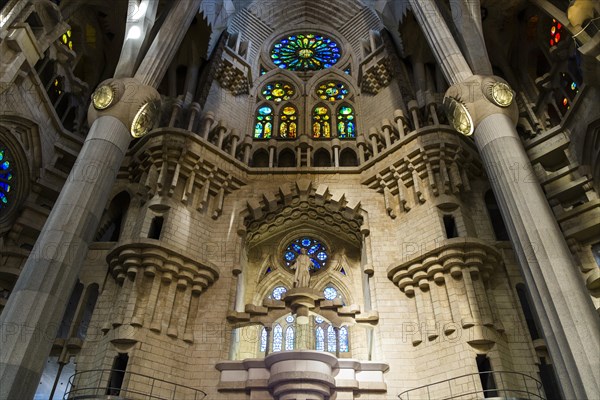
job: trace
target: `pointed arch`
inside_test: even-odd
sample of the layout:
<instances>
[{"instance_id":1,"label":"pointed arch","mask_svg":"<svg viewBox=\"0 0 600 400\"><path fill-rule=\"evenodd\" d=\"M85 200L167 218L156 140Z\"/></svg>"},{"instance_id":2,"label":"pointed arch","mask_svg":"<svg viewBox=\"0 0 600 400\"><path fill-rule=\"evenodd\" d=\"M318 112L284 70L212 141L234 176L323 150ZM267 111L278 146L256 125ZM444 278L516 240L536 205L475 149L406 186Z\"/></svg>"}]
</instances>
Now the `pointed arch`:
<instances>
[{"instance_id":1,"label":"pointed arch","mask_svg":"<svg viewBox=\"0 0 600 400\"><path fill-rule=\"evenodd\" d=\"M288 351L294 350L295 344L295 334L294 329L291 325L286 328L285 337L285 350Z\"/></svg>"},{"instance_id":2,"label":"pointed arch","mask_svg":"<svg viewBox=\"0 0 600 400\"><path fill-rule=\"evenodd\" d=\"M315 152L313 158L313 164L311 164L315 167L330 167L331 165L331 156L328 150L323 148L321 148L316 151Z\"/></svg>"},{"instance_id":3,"label":"pointed arch","mask_svg":"<svg viewBox=\"0 0 600 400\"><path fill-rule=\"evenodd\" d=\"M331 111L327 105L323 103L318 103L312 110L311 128L312 134L312 138L317 139L330 139L331 137L332 128Z\"/></svg>"},{"instance_id":4,"label":"pointed arch","mask_svg":"<svg viewBox=\"0 0 600 400\"><path fill-rule=\"evenodd\" d=\"M280 108L279 115L279 120L278 137L284 139L296 139L298 132L298 112L296 107L291 103L286 103Z\"/></svg>"},{"instance_id":5,"label":"pointed arch","mask_svg":"<svg viewBox=\"0 0 600 400\"><path fill-rule=\"evenodd\" d=\"M286 148L281 151L278 156L278 167L295 167L296 165L296 156L295 152L290 149Z\"/></svg>"},{"instance_id":6,"label":"pointed arch","mask_svg":"<svg viewBox=\"0 0 600 400\"><path fill-rule=\"evenodd\" d=\"M277 352L282 350L283 340L283 329L281 325L282 324L277 323L273 329L273 352Z\"/></svg>"},{"instance_id":7,"label":"pointed arch","mask_svg":"<svg viewBox=\"0 0 600 400\"><path fill-rule=\"evenodd\" d=\"M258 149L253 153L252 160L252 167L262 168L267 167L269 167L269 156L268 152L264 149Z\"/></svg>"},{"instance_id":8,"label":"pointed arch","mask_svg":"<svg viewBox=\"0 0 600 400\"><path fill-rule=\"evenodd\" d=\"M253 135L254 139L269 139L272 137L274 118L274 114L273 107L268 104L264 103L258 106L255 113L254 126L254 133Z\"/></svg>"},{"instance_id":9,"label":"pointed arch","mask_svg":"<svg viewBox=\"0 0 600 400\"><path fill-rule=\"evenodd\" d=\"M336 116L336 127L337 137L341 139L352 139L356 138L356 119L354 110L353 106L346 102L340 105L337 109Z\"/></svg>"},{"instance_id":10,"label":"pointed arch","mask_svg":"<svg viewBox=\"0 0 600 400\"><path fill-rule=\"evenodd\" d=\"M358 166L358 159L356 153L353 149L349 148L345 148L341 151L340 156L340 162L339 162L341 167L356 166Z\"/></svg>"},{"instance_id":11,"label":"pointed arch","mask_svg":"<svg viewBox=\"0 0 600 400\"><path fill-rule=\"evenodd\" d=\"M325 349L325 337L323 328L321 326L317 326L315 330L315 350L318 351L324 351Z\"/></svg>"}]
</instances>

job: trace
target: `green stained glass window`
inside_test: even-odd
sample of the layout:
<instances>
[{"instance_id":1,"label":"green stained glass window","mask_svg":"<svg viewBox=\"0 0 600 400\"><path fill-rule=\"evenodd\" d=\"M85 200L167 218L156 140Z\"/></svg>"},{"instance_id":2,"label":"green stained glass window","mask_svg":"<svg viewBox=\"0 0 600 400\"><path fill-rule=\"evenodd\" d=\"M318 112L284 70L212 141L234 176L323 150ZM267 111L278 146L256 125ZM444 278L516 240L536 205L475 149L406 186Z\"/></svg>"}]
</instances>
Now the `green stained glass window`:
<instances>
[{"instance_id":1,"label":"green stained glass window","mask_svg":"<svg viewBox=\"0 0 600 400\"><path fill-rule=\"evenodd\" d=\"M337 115L337 134L340 139L356 138L356 122L353 108L348 105L343 105L339 107Z\"/></svg>"},{"instance_id":2,"label":"green stained glass window","mask_svg":"<svg viewBox=\"0 0 600 400\"><path fill-rule=\"evenodd\" d=\"M313 138L331 138L331 119L329 110L326 106L322 105L318 105L313 109L312 124L312 134Z\"/></svg>"},{"instance_id":3,"label":"green stained glass window","mask_svg":"<svg viewBox=\"0 0 600 400\"><path fill-rule=\"evenodd\" d=\"M338 100L342 100L348 95L348 91L343 83L339 82L328 82L320 85L319 86L316 91L317 96L323 100L327 100L333 102Z\"/></svg>"},{"instance_id":4,"label":"green stained glass window","mask_svg":"<svg viewBox=\"0 0 600 400\"><path fill-rule=\"evenodd\" d=\"M11 188L13 189L14 180L14 176L13 165L9 157L8 150L0 145L0 210L8 207L10 203Z\"/></svg>"},{"instance_id":5,"label":"green stained glass window","mask_svg":"<svg viewBox=\"0 0 600 400\"><path fill-rule=\"evenodd\" d=\"M271 138L272 134L273 124L273 109L269 106L262 106L257 110L254 131L254 139L267 139Z\"/></svg>"},{"instance_id":6,"label":"green stained glass window","mask_svg":"<svg viewBox=\"0 0 600 400\"><path fill-rule=\"evenodd\" d=\"M285 105L281 110L279 117L279 137L282 138L295 139L297 136L298 118L297 111L295 107L290 105Z\"/></svg>"},{"instance_id":7,"label":"green stained glass window","mask_svg":"<svg viewBox=\"0 0 600 400\"><path fill-rule=\"evenodd\" d=\"M274 64L283 69L287 69L295 71L311 71L329 68L337 62L341 56L339 47L336 42L325 36L307 33L292 35L282 39L275 44L271 52L271 58Z\"/></svg>"},{"instance_id":8,"label":"green stained glass window","mask_svg":"<svg viewBox=\"0 0 600 400\"><path fill-rule=\"evenodd\" d=\"M277 102L286 101L290 99L294 95L295 91L294 87L288 83L280 82L267 83L263 88L262 94L266 100Z\"/></svg>"}]
</instances>

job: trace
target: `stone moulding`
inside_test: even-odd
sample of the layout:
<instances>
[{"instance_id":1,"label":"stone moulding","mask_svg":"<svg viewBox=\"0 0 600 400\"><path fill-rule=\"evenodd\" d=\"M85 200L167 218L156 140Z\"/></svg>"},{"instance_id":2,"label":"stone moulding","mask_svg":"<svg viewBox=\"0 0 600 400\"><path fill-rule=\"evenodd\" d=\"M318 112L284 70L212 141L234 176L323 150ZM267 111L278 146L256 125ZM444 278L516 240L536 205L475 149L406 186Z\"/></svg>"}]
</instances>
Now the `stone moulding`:
<instances>
[{"instance_id":1,"label":"stone moulding","mask_svg":"<svg viewBox=\"0 0 600 400\"><path fill-rule=\"evenodd\" d=\"M499 315L492 290L493 284L491 277L502 265L501 255L495 248L478 239L470 238L454 238L443 241L436 249L428 251L400 264L392 264L387 270L387 276L409 299L413 314L417 319L412 342L415 347L423 342L424 336L430 341L437 339L441 331L448 336L460 328L469 330L466 342L474 346L491 346L501 337L497 336L505 331Z\"/></svg>"},{"instance_id":2,"label":"stone moulding","mask_svg":"<svg viewBox=\"0 0 600 400\"><path fill-rule=\"evenodd\" d=\"M126 275L136 274L141 269L146 276L153 276L158 272L163 273L163 281L167 277L178 281L178 285L183 286L192 285L193 291L200 293L218 279L219 275L218 267L207 261L199 261L191 256L185 255L184 251L164 246L151 240L135 240L137 241L125 242L116 248L107 255L107 261L111 272L118 282L122 283Z\"/></svg>"},{"instance_id":3,"label":"stone moulding","mask_svg":"<svg viewBox=\"0 0 600 400\"><path fill-rule=\"evenodd\" d=\"M347 392L356 394L374 392L386 393L387 387L382 375L390 369L386 363L363 361L351 359L339 360L334 356L328 353L308 350L275 352L263 359L250 359L238 361L224 361L217 363L216 367L221 373L218 389L221 392L251 391L253 394L270 393L277 399L297 398L305 398L307 390L319 399L329 398L334 392L339 393Z\"/></svg>"}]
</instances>

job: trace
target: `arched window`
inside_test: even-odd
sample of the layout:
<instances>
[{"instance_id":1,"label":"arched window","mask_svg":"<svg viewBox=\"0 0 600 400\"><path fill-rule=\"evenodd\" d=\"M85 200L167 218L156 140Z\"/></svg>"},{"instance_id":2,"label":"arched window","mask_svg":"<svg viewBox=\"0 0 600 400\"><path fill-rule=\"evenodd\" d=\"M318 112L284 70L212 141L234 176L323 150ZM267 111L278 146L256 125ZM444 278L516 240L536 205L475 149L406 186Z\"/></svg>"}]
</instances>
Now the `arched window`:
<instances>
[{"instance_id":1,"label":"arched window","mask_svg":"<svg viewBox=\"0 0 600 400\"><path fill-rule=\"evenodd\" d=\"M297 127L298 121L297 110L293 105L289 104L282 107L282 108L279 114L279 138L294 139L297 137Z\"/></svg>"},{"instance_id":2,"label":"arched window","mask_svg":"<svg viewBox=\"0 0 600 400\"><path fill-rule=\"evenodd\" d=\"M278 157L278 166L281 167L295 167L296 165L296 157L295 153L291 150L289 149L285 149L283 150L282 150Z\"/></svg>"},{"instance_id":3,"label":"arched window","mask_svg":"<svg viewBox=\"0 0 600 400\"><path fill-rule=\"evenodd\" d=\"M331 81L323 83L317 87L316 91L316 95L323 100L333 102L343 100L349 93L344 84L340 82Z\"/></svg>"},{"instance_id":4,"label":"arched window","mask_svg":"<svg viewBox=\"0 0 600 400\"><path fill-rule=\"evenodd\" d=\"M295 88L291 84L284 82L273 82L265 85L261 92L265 99L269 101L273 101L277 103L289 100L295 93Z\"/></svg>"},{"instance_id":5,"label":"arched window","mask_svg":"<svg viewBox=\"0 0 600 400\"><path fill-rule=\"evenodd\" d=\"M348 338L348 331L346 326L340 328L339 333L339 342L340 340L339 348L340 352L347 352L349 351Z\"/></svg>"},{"instance_id":6,"label":"arched window","mask_svg":"<svg viewBox=\"0 0 600 400\"><path fill-rule=\"evenodd\" d=\"M325 349L325 340L324 331L322 327L321 326L317 326L315 333L315 349L318 351L324 351Z\"/></svg>"},{"instance_id":7,"label":"arched window","mask_svg":"<svg viewBox=\"0 0 600 400\"><path fill-rule=\"evenodd\" d=\"M265 352L267 348L267 333L266 328L263 327L261 331L260 348L260 352Z\"/></svg>"},{"instance_id":8,"label":"arched window","mask_svg":"<svg viewBox=\"0 0 600 400\"><path fill-rule=\"evenodd\" d=\"M330 352L336 352L337 340L335 331L332 325L328 325L330 326L327 329L327 351Z\"/></svg>"},{"instance_id":9,"label":"arched window","mask_svg":"<svg viewBox=\"0 0 600 400\"><path fill-rule=\"evenodd\" d=\"M255 167L268 167L269 165L269 155L266 150L262 149L258 149L253 155L252 160L252 166Z\"/></svg>"},{"instance_id":10,"label":"arched window","mask_svg":"<svg viewBox=\"0 0 600 400\"><path fill-rule=\"evenodd\" d=\"M286 329L285 340L285 351L289 351L294 349L294 330L292 326L288 326Z\"/></svg>"},{"instance_id":11,"label":"arched window","mask_svg":"<svg viewBox=\"0 0 600 400\"><path fill-rule=\"evenodd\" d=\"M338 108L337 117L337 132L338 138L343 139L349 139L356 138L356 122L353 109L349 104L344 104Z\"/></svg>"},{"instance_id":12,"label":"arched window","mask_svg":"<svg viewBox=\"0 0 600 400\"><path fill-rule=\"evenodd\" d=\"M283 330L280 324L276 324L276 325L273 330L273 352L281 351L283 342Z\"/></svg>"},{"instance_id":13,"label":"arched window","mask_svg":"<svg viewBox=\"0 0 600 400\"><path fill-rule=\"evenodd\" d=\"M340 166L357 166L358 162L356 154L352 149L348 148L341 150L340 157Z\"/></svg>"},{"instance_id":14,"label":"arched window","mask_svg":"<svg viewBox=\"0 0 600 400\"><path fill-rule=\"evenodd\" d=\"M331 157L329 153L326 149L321 148L315 152L313 160L313 166L316 167L330 167L331 165Z\"/></svg>"},{"instance_id":15,"label":"arched window","mask_svg":"<svg viewBox=\"0 0 600 400\"><path fill-rule=\"evenodd\" d=\"M329 110L327 107L321 104L316 106L313 110L312 121L312 137L320 139L327 139L331 138L331 118Z\"/></svg>"},{"instance_id":16,"label":"arched window","mask_svg":"<svg viewBox=\"0 0 600 400\"><path fill-rule=\"evenodd\" d=\"M264 105L257 110L256 117L256 121L254 131L254 139L267 139L271 138L272 134L273 124L273 110L270 106Z\"/></svg>"},{"instance_id":17,"label":"arched window","mask_svg":"<svg viewBox=\"0 0 600 400\"><path fill-rule=\"evenodd\" d=\"M14 182L13 167L6 148L0 146L0 210L8 207L9 203L9 198L11 189Z\"/></svg>"}]
</instances>

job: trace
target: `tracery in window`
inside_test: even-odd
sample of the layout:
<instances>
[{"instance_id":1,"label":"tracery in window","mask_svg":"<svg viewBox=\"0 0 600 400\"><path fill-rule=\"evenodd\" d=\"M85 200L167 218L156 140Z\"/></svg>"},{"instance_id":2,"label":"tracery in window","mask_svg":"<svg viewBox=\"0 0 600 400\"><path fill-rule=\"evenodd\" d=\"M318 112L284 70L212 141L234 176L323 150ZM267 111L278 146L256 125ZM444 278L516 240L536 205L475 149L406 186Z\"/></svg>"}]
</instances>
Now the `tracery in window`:
<instances>
[{"instance_id":1,"label":"tracery in window","mask_svg":"<svg viewBox=\"0 0 600 400\"><path fill-rule=\"evenodd\" d=\"M306 237L296 239L289 244L284 252L284 259L286 266L290 267L293 264L303 248L307 250L307 254L310 258L312 263L311 270L318 270L326 265L328 257L328 253L326 248L322 243L315 239Z\"/></svg>"},{"instance_id":2,"label":"tracery in window","mask_svg":"<svg viewBox=\"0 0 600 400\"><path fill-rule=\"evenodd\" d=\"M313 138L331 138L331 119L329 109L323 105L318 105L313 109L312 126Z\"/></svg>"},{"instance_id":3,"label":"tracery in window","mask_svg":"<svg viewBox=\"0 0 600 400\"><path fill-rule=\"evenodd\" d=\"M336 352L336 348L337 340L335 331L332 325L328 325L330 326L327 329L327 351L330 352Z\"/></svg>"},{"instance_id":4,"label":"tracery in window","mask_svg":"<svg viewBox=\"0 0 600 400\"><path fill-rule=\"evenodd\" d=\"M262 94L266 100L273 101L277 103L289 100L295 93L295 89L291 84L283 82L273 82L267 84L263 87Z\"/></svg>"},{"instance_id":5,"label":"tracery in window","mask_svg":"<svg viewBox=\"0 0 600 400\"><path fill-rule=\"evenodd\" d=\"M273 352L281 351L282 347L283 339L283 330L280 324L276 324L275 328L273 330Z\"/></svg>"},{"instance_id":6,"label":"tracery in window","mask_svg":"<svg viewBox=\"0 0 600 400\"><path fill-rule=\"evenodd\" d=\"M310 33L291 35L282 39L275 44L271 52L271 58L274 64L283 69L287 69L295 71L314 71L329 68L337 62L341 56L339 48L336 42L327 37Z\"/></svg>"},{"instance_id":7,"label":"tracery in window","mask_svg":"<svg viewBox=\"0 0 600 400\"><path fill-rule=\"evenodd\" d=\"M259 139L267 139L271 138L273 126L273 110L270 106L262 105L257 111L256 116L256 120L254 132L254 138Z\"/></svg>"},{"instance_id":8,"label":"tracery in window","mask_svg":"<svg viewBox=\"0 0 600 400\"><path fill-rule=\"evenodd\" d=\"M291 105L285 105L281 110L279 116L279 137L282 138L295 139L297 136L297 128L298 120L297 111L295 107Z\"/></svg>"},{"instance_id":9,"label":"tracery in window","mask_svg":"<svg viewBox=\"0 0 600 400\"><path fill-rule=\"evenodd\" d=\"M271 294L270 298L277 300L281 300L283 295L287 292L287 289L284 287L282 286L278 286L274 288Z\"/></svg>"},{"instance_id":10,"label":"tracery in window","mask_svg":"<svg viewBox=\"0 0 600 400\"><path fill-rule=\"evenodd\" d=\"M324 351L325 349L325 340L324 331L322 327L321 326L317 326L315 333L315 349L318 351Z\"/></svg>"},{"instance_id":11,"label":"tracery in window","mask_svg":"<svg viewBox=\"0 0 600 400\"><path fill-rule=\"evenodd\" d=\"M338 137L343 139L350 138L356 138L356 123L353 108L346 104L339 107L337 117L337 131Z\"/></svg>"},{"instance_id":12,"label":"tracery in window","mask_svg":"<svg viewBox=\"0 0 600 400\"><path fill-rule=\"evenodd\" d=\"M285 351L289 351L294 349L294 329L290 326L288 326L286 330L285 339Z\"/></svg>"},{"instance_id":13,"label":"tracery in window","mask_svg":"<svg viewBox=\"0 0 600 400\"><path fill-rule=\"evenodd\" d=\"M72 35L72 31L69 29L62 35L60 39L61 43L68 47L68 48L72 50L73 48Z\"/></svg>"},{"instance_id":14,"label":"tracery in window","mask_svg":"<svg viewBox=\"0 0 600 400\"><path fill-rule=\"evenodd\" d=\"M324 289L324 295L325 299L330 300L332 300L338 297L338 290L331 286L329 286Z\"/></svg>"},{"instance_id":15,"label":"tracery in window","mask_svg":"<svg viewBox=\"0 0 600 400\"><path fill-rule=\"evenodd\" d=\"M260 350L261 352L265 352L267 347L267 333L266 328L263 327L261 333Z\"/></svg>"},{"instance_id":16,"label":"tracery in window","mask_svg":"<svg viewBox=\"0 0 600 400\"><path fill-rule=\"evenodd\" d=\"M12 187L14 180L13 169L11 163L9 159L8 152L6 148L0 147L0 209L8 207L9 203L9 198Z\"/></svg>"},{"instance_id":17,"label":"tracery in window","mask_svg":"<svg viewBox=\"0 0 600 400\"><path fill-rule=\"evenodd\" d=\"M339 333L339 342L340 340L339 348L340 352L347 352L349 351L348 340L348 331L346 327L345 326L340 328Z\"/></svg>"},{"instance_id":18,"label":"tracery in window","mask_svg":"<svg viewBox=\"0 0 600 400\"><path fill-rule=\"evenodd\" d=\"M323 100L331 101L332 102L345 99L344 98L348 95L348 91L343 83L339 82L330 81L322 84L317 88L316 92L317 96Z\"/></svg>"}]
</instances>

